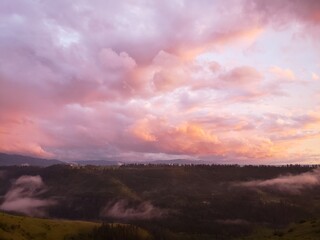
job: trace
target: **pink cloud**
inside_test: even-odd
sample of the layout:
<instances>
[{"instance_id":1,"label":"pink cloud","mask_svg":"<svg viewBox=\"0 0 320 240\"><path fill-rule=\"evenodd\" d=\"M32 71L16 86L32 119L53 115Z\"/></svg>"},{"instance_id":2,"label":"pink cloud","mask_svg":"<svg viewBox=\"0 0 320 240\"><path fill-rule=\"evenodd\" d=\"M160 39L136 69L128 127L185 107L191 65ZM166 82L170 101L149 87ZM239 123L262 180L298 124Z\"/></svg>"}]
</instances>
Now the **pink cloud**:
<instances>
[{"instance_id":1,"label":"pink cloud","mask_svg":"<svg viewBox=\"0 0 320 240\"><path fill-rule=\"evenodd\" d=\"M315 73L312 73L311 75L312 79L316 81L320 79L319 75Z\"/></svg>"},{"instance_id":2,"label":"pink cloud","mask_svg":"<svg viewBox=\"0 0 320 240\"><path fill-rule=\"evenodd\" d=\"M285 151L282 142L291 143L300 136L307 136L319 126L312 120L297 118L313 118L307 114L295 117L270 116L274 109L265 110L268 102L275 98L281 103L280 96L285 96L282 87L288 79L295 79L297 73L287 67L271 69L277 79L269 78L265 70L257 64L238 62L216 54L229 47L252 46L268 24L284 24L298 21L308 26L318 27L317 11L320 5L315 1L271 1L269 5L260 0L244 1L233 0L209 2L180 1L130 2L76 1L33 2L29 4L19 0L14 2L5 0L0 10L0 20L3 24L0 35L0 108L0 151L70 159L81 158L102 158L128 154L146 154L150 153L188 155L192 157L207 156L229 156L243 158L271 158ZM204 62L202 53L208 53L210 59ZM256 113L250 110L254 104Z\"/></svg>"},{"instance_id":3,"label":"pink cloud","mask_svg":"<svg viewBox=\"0 0 320 240\"><path fill-rule=\"evenodd\" d=\"M273 0L266 2L262 0L250 0L246 2L248 2L250 7L256 11L262 14L262 18L265 20L269 20L274 21L278 24L285 24L292 20L292 18L310 24L318 25L320 22L319 14L320 6L319 1L315 0L295 1L286 0L282 1Z\"/></svg>"},{"instance_id":4,"label":"pink cloud","mask_svg":"<svg viewBox=\"0 0 320 240\"><path fill-rule=\"evenodd\" d=\"M260 73L255 69L253 67L243 66L244 67L240 67L233 69L232 70L221 77L226 83L232 83L242 85L247 85L251 86L259 82L260 82L263 77L261 73Z\"/></svg>"}]
</instances>

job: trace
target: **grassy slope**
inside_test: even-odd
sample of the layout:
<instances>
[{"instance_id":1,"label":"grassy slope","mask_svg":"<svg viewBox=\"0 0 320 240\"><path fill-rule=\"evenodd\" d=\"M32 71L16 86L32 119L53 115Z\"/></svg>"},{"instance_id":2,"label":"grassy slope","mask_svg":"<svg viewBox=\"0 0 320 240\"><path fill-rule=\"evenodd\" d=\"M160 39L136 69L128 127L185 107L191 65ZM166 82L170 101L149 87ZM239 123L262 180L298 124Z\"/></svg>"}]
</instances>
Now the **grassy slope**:
<instances>
[{"instance_id":1,"label":"grassy slope","mask_svg":"<svg viewBox=\"0 0 320 240\"><path fill-rule=\"evenodd\" d=\"M89 233L94 227L99 226L99 224L90 222L79 221L57 220L43 219L26 217L22 216L16 216L0 213L0 240L5 240L9 239L16 240L25 240L29 239L38 240L62 240L66 236L70 236L75 235L79 233Z\"/></svg>"},{"instance_id":2,"label":"grassy slope","mask_svg":"<svg viewBox=\"0 0 320 240\"><path fill-rule=\"evenodd\" d=\"M66 237L76 236L80 233L87 234L95 227L99 226L101 224L92 222L61 220L43 219L20 216L16 216L3 213L0 212L0 240L27 240L31 239L36 240L62 240ZM316 220L293 224L284 230L273 230L262 228L258 229L250 236L237 239L238 240L276 240L280 239L285 240L320 240L320 220ZM148 239L149 233L140 228L140 232L142 239Z\"/></svg>"},{"instance_id":3,"label":"grassy slope","mask_svg":"<svg viewBox=\"0 0 320 240\"><path fill-rule=\"evenodd\" d=\"M0 240L55 240L74 239L67 237L79 236L79 234L87 235L95 228L93 227L98 227L102 224L92 222L80 221L62 220L44 219L21 216L10 215L5 213L0 212ZM139 228L139 239L150 239L150 234L146 230Z\"/></svg>"},{"instance_id":4,"label":"grassy slope","mask_svg":"<svg viewBox=\"0 0 320 240\"><path fill-rule=\"evenodd\" d=\"M316 220L312 221L308 221L295 224L293 224L285 229L281 230L260 229L255 232L255 233L248 237L240 238L242 240L275 240L279 239L286 240L319 240L320 238L320 220L316 221Z\"/></svg>"}]
</instances>

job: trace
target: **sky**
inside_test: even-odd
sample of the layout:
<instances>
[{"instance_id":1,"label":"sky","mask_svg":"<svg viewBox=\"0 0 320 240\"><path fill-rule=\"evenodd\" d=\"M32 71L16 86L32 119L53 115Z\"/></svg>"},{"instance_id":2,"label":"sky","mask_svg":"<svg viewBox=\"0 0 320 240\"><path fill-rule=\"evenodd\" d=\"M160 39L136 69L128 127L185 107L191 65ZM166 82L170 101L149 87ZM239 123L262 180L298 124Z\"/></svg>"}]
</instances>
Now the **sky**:
<instances>
[{"instance_id":1,"label":"sky","mask_svg":"<svg viewBox=\"0 0 320 240\"><path fill-rule=\"evenodd\" d=\"M312 0L133 0L119 1L97 0L14 0L1 0L0 7L0 152L66 160L97 160L115 158L129 161L140 161L164 159L190 159L211 161L216 163L263 164L320 164L320 0Z\"/></svg>"}]
</instances>

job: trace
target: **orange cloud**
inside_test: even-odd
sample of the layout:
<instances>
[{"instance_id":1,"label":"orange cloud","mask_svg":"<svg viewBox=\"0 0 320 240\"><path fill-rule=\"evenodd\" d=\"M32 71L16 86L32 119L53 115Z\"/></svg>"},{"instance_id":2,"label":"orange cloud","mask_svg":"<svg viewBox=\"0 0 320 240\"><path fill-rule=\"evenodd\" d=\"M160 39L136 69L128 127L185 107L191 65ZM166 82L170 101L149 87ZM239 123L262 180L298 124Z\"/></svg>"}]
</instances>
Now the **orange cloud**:
<instances>
[{"instance_id":1,"label":"orange cloud","mask_svg":"<svg viewBox=\"0 0 320 240\"><path fill-rule=\"evenodd\" d=\"M222 132L215 134L210 130L201 125L190 122L186 122L173 126L162 120L158 121L156 119L150 120L143 119L131 126L133 137L140 141L140 147L137 147L137 140L130 140L136 143L130 147L133 148L138 148L142 151L161 152L171 154L190 154L196 156L208 156L212 155L233 156L255 159L264 159L278 156L282 154L282 148L269 140L271 139L250 136L250 133L228 133ZM220 126L216 126L214 130L218 133Z\"/></svg>"},{"instance_id":2,"label":"orange cloud","mask_svg":"<svg viewBox=\"0 0 320 240\"><path fill-rule=\"evenodd\" d=\"M292 81L296 79L296 77L294 73L291 69L283 69L277 66L275 66L270 68L270 72L274 74L279 80Z\"/></svg>"},{"instance_id":3,"label":"orange cloud","mask_svg":"<svg viewBox=\"0 0 320 240\"><path fill-rule=\"evenodd\" d=\"M264 30L261 26L252 26L248 27L242 27L244 28L239 30L237 29L224 32L216 32L212 31L208 36L199 42L198 41L194 42L187 42L175 47L173 52L185 60L191 60L202 53L217 49L222 48L227 45L236 44L245 44L249 45L256 39L257 39Z\"/></svg>"},{"instance_id":4,"label":"orange cloud","mask_svg":"<svg viewBox=\"0 0 320 240\"><path fill-rule=\"evenodd\" d=\"M134 124L130 129L134 136L143 141L152 142L157 141L157 137L155 136L151 133L152 129L150 129L149 123L147 119L142 119Z\"/></svg>"}]
</instances>

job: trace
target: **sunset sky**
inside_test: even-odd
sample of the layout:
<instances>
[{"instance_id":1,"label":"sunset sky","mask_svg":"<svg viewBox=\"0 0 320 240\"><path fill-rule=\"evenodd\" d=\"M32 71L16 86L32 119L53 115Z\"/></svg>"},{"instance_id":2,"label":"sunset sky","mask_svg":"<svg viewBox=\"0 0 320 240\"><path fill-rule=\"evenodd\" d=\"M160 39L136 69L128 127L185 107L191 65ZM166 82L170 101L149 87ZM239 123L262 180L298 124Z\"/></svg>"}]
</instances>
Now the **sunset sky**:
<instances>
[{"instance_id":1,"label":"sunset sky","mask_svg":"<svg viewBox=\"0 0 320 240\"><path fill-rule=\"evenodd\" d=\"M130 0L124 1L90 0L0 0L0 152L13 153L66 160L85 159L105 159L119 157L128 161L177 158L211 160L216 163L261 164L304 163L320 163L320 0L153 0Z\"/></svg>"}]
</instances>

